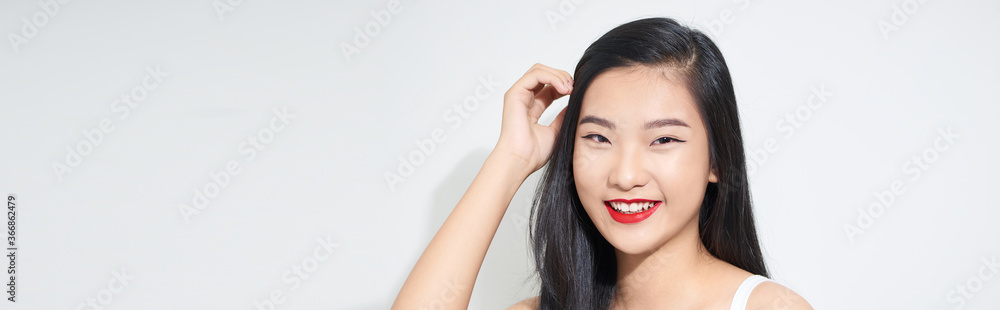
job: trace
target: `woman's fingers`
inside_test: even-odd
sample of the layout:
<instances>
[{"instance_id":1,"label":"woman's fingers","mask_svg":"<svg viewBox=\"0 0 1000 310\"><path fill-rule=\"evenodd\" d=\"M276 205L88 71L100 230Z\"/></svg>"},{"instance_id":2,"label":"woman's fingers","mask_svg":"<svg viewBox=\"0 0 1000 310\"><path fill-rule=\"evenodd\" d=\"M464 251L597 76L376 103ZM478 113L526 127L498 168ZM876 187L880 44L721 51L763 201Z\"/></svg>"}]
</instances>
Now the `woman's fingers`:
<instances>
[{"instance_id":1,"label":"woman's fingers","mask_svg":"<svg viewBox=\"0 0 1000 310\"><path fill-rule=\"evenodd\" d=\"M561 93L554 87L550 85L545 85L543 89L536 94L534 99L534 103L530 105L528 111L529 115L532 119L537 121L548 107L552 104L553 101L567 95L562 93Z\"/></svg>"},{"instance_id":2,"label":"woman's fingers","mask_svg":"<svg viewBox=\"0 0 1000 310\"><path fill-rule=\"evenodd\" d=\"M548 160L553 143L562 123L564 113L560 112L552 123L546 126L538 123L541 116L551 105L553 101L571 93L573 88L573 82L570 74L564 71L555 69L535 63L521 78L516 81L504 95L503 121L500 138L495 149L498 154L507 154L523 160L536 171Z\"/></svg>"},{"instance_id":3,"label":"woman's fingers","mask_svg":"<svg viewBox=\"0 0 1000 310\"><path fill-rule=\"evenodd\" d=\"M511 96L515 99L525 104L530 104L532 99L541 92L543 92L546 84L551 86L561 94L569 94L572 89L572 80L569 74L564 71L551 68L537 63L520 78L505 96Z\"/></svg>"},{"instance_id":4,"label":"woman's fingers","mask_svg":"<svg viewBox=\"0 0 1000 310\"><path fill-rule=\"evenodd\" d=\"M550 67L540 64L536 64L531 68L534 69L544 70L556 74L560 76L562 81L568 86L572 86L573 81L571 76L568 72Z\"/></svg>"},{"instance_id":5,"label":"woman's fingers","mask_svg":"<svg viewBox=\"0 0 1000 310\"><path fill-rule=\"evenodd\" d=\"M542 101L546 107L554 101L568 94L563 93L554 87L550 85L546 85L544 88L535 95L535 99Z\"/></svg>"}]
</instances>

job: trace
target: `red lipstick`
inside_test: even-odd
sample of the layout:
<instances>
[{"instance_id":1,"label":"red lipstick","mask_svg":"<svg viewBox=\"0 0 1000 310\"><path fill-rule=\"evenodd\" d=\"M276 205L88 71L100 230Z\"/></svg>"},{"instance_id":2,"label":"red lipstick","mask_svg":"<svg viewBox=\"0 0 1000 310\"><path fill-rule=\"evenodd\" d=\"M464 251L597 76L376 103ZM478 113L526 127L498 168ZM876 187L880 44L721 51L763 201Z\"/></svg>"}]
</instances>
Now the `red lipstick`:
<instances>
[{"instance_id":1,"label":"red lipstick","mask_svg":"<svg viewBox=\"0 0 1000 310\"><path fill-rule=\"evenodd\" d=\"M657 201L645 199L615 199L613 200L605 201L606 208L613 219L618 222L628 224L641 222L649 217L654 212L655 212L662 203L662 201ZM619 211L612 207L611 203L620 203L624 204L639 203L653 203L651 207L643 211L634 213L630 212L626 213Z\"/></svg>"}]
</instances>

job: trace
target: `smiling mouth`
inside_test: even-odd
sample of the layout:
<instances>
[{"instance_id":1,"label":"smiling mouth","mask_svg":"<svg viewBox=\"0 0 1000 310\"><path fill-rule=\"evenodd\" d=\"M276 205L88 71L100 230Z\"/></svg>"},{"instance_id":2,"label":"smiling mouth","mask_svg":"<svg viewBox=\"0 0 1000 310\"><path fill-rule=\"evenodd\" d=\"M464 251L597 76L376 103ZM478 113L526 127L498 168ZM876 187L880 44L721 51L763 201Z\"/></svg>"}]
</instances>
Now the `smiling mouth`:
<instances>
[{"instance_id":1,"label":"smiling mouth","mask_svg":"<svg viewBox=\"0 0 1000 310\"><path fill-rule=\"evenodd\" d=\"M643 212L648 210L654 206L658 202L654 201L645 201L629 203L622 202L616 201L609 201L608 204L611 208L620 213L625 214L633 214Z\"/></svg>"},{"instance_id":2,"label":"smiling mouth","mask_svg":"<svg viewBox=\"0 0 1000 310\"><path fill-rule=\"evenodd\" d=\"M643 199L614 199L616 200L604 201L610 215L615 221L628 224L640 222L651 216L662 203L662 201L658 201Z\"/></svg>"}]
</instances>

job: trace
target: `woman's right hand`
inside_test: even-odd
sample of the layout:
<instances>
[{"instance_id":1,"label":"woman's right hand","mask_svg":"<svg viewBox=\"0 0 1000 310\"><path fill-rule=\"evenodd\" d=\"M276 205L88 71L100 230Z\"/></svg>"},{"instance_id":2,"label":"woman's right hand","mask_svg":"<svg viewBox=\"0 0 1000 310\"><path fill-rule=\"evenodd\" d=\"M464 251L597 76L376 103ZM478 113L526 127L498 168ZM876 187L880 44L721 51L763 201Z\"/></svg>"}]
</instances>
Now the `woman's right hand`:
<instances>
[{"instance_id":1,"label":"woman's right hand","mask_svg":"<svg viewBox=\"0 0 1000 310\"><path fill-rule=\"evenodd\" d=\"M529 170L528 175L541 168L548 160L551 154L555 140L563 121L565 108L559 113L550 125L546 126L537 123L540 117L553 101L571 93L573 82L572 76L567 72L536 63L505 93L504 97L501 134L493 153L500 155L509 155L523 162Z\"/></svg>"}]
</instances>

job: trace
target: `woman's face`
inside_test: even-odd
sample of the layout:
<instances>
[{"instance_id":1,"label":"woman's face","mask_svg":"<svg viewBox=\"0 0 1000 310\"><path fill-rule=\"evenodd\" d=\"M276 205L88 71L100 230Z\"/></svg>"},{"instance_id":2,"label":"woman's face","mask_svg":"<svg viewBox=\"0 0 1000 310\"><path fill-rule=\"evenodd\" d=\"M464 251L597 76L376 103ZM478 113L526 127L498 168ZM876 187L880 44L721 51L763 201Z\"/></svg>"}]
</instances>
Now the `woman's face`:
<instances>
[{"instance_id":1,"label":"woman's face","mask_svg":"<svg viewBox=\"0 0 1000 310\"><path fill-rule=\"evenodd\" d=\"M630 254L646 253L657 249L680 234L697 237L698 214L707 184L718 181L710 166L707 134L694 97L689 93L680 77L659 69L638 66L611 69L597 76L586 91L582 103L574 149L573 169L577 191L587 213L603 236L619 251Z\"/></svg>"}]
</instances>

